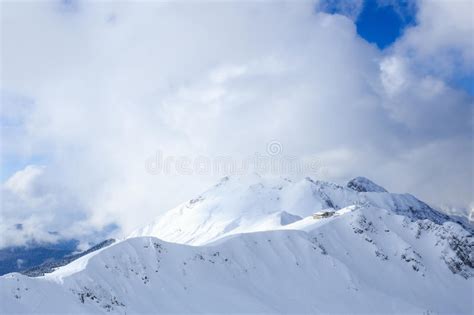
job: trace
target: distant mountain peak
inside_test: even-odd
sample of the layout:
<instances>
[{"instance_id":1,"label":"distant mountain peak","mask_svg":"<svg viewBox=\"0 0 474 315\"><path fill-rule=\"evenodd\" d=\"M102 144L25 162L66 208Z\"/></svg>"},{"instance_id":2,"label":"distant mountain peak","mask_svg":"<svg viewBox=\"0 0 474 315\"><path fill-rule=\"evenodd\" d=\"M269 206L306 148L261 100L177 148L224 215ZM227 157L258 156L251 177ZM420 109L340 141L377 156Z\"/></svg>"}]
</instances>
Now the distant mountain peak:
<instances>
[{"instance_id":1,"label":"distant mountain peak","mask_svg":"<svg viewBox=\"0 0 474 315\"><path fill-rule=\"evenodd\" d=\"M357 191L360 192L383 192L387 193L388 191L384 188L378 185L372 181L365 177L357 177L347 182L347 187Z\"/></svg>"}]
</instances>

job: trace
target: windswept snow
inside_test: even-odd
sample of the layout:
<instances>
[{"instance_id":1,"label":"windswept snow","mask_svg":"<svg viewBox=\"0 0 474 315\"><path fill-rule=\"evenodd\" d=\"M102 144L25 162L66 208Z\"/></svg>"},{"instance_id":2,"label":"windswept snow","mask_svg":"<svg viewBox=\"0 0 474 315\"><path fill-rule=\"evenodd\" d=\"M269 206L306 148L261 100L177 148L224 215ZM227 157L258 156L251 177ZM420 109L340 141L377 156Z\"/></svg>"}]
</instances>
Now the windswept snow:
<instances>
[{"instance_id":1,"label":"windswept snow","mask_svg":"<svg viewBox=\"0 0 474 315\"><path fill-rule=\"evenodd\" d=\"M265 179L254 177L250 179L226 179L198 197L168 212L154 223L136 232L134 236L85 256L42 277L32 278L16 273L0 277L0 313L102 313L111 312L120 314L145 313L405 313L425 314L430 313L473 314L472 300L474 268L474 240L471 232L410 195L399 195L386 192L361 192L334 184L307 179L296 182L280 179ZM329 208L336 212L332 217L313 220L312 212Z\"/></svg>"}]
</instances>

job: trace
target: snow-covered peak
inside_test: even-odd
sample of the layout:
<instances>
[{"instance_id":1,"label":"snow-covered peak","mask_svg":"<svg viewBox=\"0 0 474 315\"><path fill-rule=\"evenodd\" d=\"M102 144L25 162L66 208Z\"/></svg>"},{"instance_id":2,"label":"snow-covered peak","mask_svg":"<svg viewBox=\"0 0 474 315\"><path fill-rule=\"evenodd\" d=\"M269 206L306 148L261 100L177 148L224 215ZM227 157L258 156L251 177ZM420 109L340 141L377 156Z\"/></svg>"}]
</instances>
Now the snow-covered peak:
<instances>
[{"instance_id":1,"label":"snow-covered peak","mask_svg":"<svg viewBox=\"0 0 474 315\"><path fill-rule=\"evenodd\" d=\"M433 209L427 204L408 194L392 194L369 180L359 177L353 181L365 189L357 189L346 187L328 182L315 180L307 178L296 181L280 178L269 178L258 175L230 177L223 178L219 183L200 195L160 216L153 223L134 232L131 236L154 236L167 241L186 244L199 245L206 244L233 234L273 230L302 218L312 216L315 212L327 210L336 210L355 205L359 206L363 205L388 210L415 220L427 219L439 224L449 221L449 217Z\"/></svg>"},{"instance_id":2,"label":"snow-covered peak","mask_svg":"<svg viewBox=\"0 0 474 315\"><path fill-rule=\"evenodd\" d=\"M347 182L347 187L350 188L359 192L388 192L386 189L376 184L372 181L364 177L357 177Z\"/></svg>"}]
</instances>

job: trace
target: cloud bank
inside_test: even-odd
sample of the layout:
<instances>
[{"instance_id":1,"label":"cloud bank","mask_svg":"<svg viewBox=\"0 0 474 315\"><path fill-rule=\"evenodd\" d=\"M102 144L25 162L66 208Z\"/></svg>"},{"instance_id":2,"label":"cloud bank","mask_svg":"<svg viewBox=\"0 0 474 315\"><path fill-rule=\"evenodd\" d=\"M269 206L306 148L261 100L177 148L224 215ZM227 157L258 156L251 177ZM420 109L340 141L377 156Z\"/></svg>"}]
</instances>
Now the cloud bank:
<instances>
[{"instance_id":1,"label":"cloud bank","mask_svg":"<svg viewBox=\"0 0 474 315\"><path fill-rule=\"evenodd\" d=\"M473 148L472 139L472 96L449 85L458 70L473 75L472 2L420 1L416 23L396 43L382 51L358 36L351 18L318 12L316 4L308 1L272 3L262 2L10 2L2 3L2 70L2 168L12 160L31 160L31 165L15 173L2 184L1 234L8 236L2 245L25 242L30 237L48 241L53 229L73 238L116 222L125 234L181 202L194 196L216 180L214 175L151 175L145 168L146 160L159 150L169 156L229 156L240 158L264 151L268 142L276 140L283 145L284 153L303 159L318 158L320 169L308 176L341 182L358 175L368 176L391 191L410 192L433 204L472 209ZM16 223L23 223L27 232L17 236ZM33 158L39 156L46 162L36 166Z\"/></svg>"}]
</instances>

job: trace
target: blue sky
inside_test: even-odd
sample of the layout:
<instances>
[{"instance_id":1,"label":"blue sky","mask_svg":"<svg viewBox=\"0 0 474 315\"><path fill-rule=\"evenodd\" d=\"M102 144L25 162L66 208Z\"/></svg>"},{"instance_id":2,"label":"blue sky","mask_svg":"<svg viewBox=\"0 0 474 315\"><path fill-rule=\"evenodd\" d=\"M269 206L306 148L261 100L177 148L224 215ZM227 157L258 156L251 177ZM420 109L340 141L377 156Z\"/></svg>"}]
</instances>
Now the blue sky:
<instances>
[{"instance_id":1,"label":"blue sky","mask_svg":"<svg viewBox=\"0 0 474 315\"><path fill-rule=\"evenodd\" d=\"M329 13L346 15L353 19L356 25L358 35L371 43L376 44L378 48L383 49L389 46L397 40L402 34L405 28L416 24L416 18L417 10L415 1L409 0L396 1L378 0L367 0L353 1L354 6L348 9L347 6L348 1L322 0L323 11Z\"/></svg>"},{"instance_id":2,"label":"blue sky","mask_svg":"<svg viewBox=\"0 0 474 315\"><path fill-rule=\"evenodd\" d=\"M405 28L411 26L415 25L416 9L405 2L401 1L384 5L375 0L365 0L364 3L363 8L356 21L357 33L369 42L374 43L381 49L383 49L389 46L397 40L402 34Z\"/></svg>"},{"instance_id":3,"label":"blue sky","mask_svg":"<svg viewBox=\"0 0 474 315\"><path fill-rule=\"evenodd\" d=\"M356 26L357 34L370 43L376 44L378 48L383 50L389 47L399 39L407 28L416 26L416 16L418 12L417 6L417 2L412 0L366 0L354 1L354 3L360 3L356 13L347 10L347 1L331 0L322 0L323 11L329 13L346 15L353 19ZM463 90L474 96L474 75L460 72L460 74L455 76L448 81L450 85Z\"/></svg>"}]
</instances>

